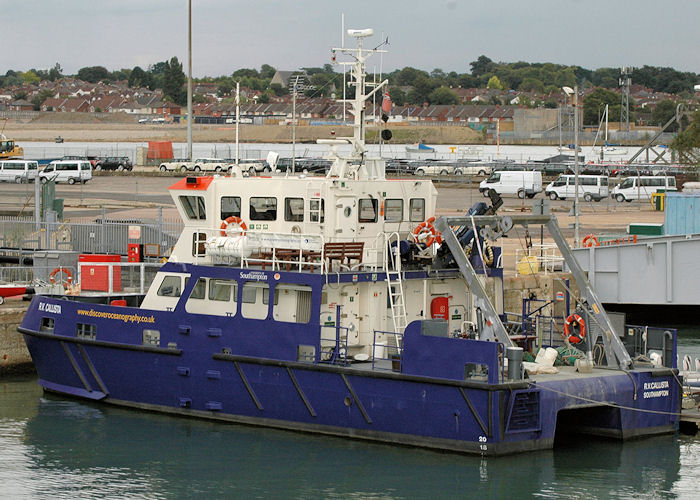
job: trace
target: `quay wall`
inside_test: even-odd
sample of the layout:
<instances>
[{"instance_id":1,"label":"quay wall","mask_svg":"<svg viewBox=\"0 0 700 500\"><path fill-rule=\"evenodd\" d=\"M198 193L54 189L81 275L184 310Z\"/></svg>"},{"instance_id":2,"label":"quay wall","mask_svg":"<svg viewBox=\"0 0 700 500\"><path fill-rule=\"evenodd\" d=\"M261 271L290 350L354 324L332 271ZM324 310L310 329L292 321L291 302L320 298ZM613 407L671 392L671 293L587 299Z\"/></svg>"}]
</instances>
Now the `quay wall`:
<instances>
[{"instance_id":1,"label":"quay wall","mask_svg":"<svg viewBox=\"0 0 700 500\"><path fill-rule=\"evenodd\" d=\"M12 373L28 373L34 371L32 361L22 336L17 330L26 312L29 302L19 302L11 305L7 303L0 307L0 376Z\"/></svg>"}]
</instances>

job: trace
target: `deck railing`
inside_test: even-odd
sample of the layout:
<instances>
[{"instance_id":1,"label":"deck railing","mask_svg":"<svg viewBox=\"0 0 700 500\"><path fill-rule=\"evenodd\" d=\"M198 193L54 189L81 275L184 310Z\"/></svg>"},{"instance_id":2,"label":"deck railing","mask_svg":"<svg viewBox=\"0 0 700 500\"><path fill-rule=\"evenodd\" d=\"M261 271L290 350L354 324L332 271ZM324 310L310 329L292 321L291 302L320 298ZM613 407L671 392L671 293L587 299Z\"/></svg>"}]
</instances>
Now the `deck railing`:
<instances>
[{"instance_id":1,"label":"deck railing","mask_svg":"<svg viewBox=\"0 0 700 500\"><path fill-rule=\"evenodd\" d=\"M401 371L401 356L403 349L403 334L391 331L374 330L373 334L372 353L372 369L384 370Z\"/></svg>"}]
</instances>

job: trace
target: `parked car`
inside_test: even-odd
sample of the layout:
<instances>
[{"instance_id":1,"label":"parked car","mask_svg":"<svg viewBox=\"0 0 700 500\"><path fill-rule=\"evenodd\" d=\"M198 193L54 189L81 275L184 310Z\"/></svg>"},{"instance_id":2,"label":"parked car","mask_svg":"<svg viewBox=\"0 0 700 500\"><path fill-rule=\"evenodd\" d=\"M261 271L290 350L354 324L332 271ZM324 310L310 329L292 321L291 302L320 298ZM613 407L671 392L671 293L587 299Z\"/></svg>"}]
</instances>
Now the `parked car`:
<instances>
[{"instance_id":1,"label":"parked car","mask_svg":"<svg viewBox=\"0 0 700 500\"><path fill-rule=\"evenodd\" d=\"M194 165L194 163L187 159L174 159L164 162L159 165L159 169L161 172L172 171L178 171L185 172L192 169Z\"/></svg>"},{"instance_id":2,"label":"parked car","mask_svg":"<svg viewBox=\"0 0 700 500\"><path fill-rule=\"evenodd\" d=\"M0 181L20 183L32 181L36 178L38 170L38 165L37 161L17 160L7 160L3 161L0 161Z\"/></svg>"},{"instance_id":3,"label":"parked car","mask_svg":"<svg viewBox=\"0 0 700 500\"><path fill-rule=\"evenodd\" d=\"M454 175L471 175L484 176L492 174L493 168L489 165L485 164L481 162L458 162L454 168Z\"/></svg>"},{"instance_id":4,"label":"parked car","mask_svg":"<svg viewBox=\"0 0 700 500\"><path fill-rule=\"evenodd\" d=\"M216 172L227 171L227 170L232 162L227 160L214 158L200 158L194 160L194 164L192 168L195 172L204 171L214 171Z\"/></svg>"},{"instance_id":5,"label":"parked car","mask_svg":"<svg viewBox=\"0 0 700 500\"><path fill-rule=\"evenodd\" d=\"M60 159L65 160L84 160L89 161L92 167L94 168L97 163L101 160L101 158L97 156L91 156L71 155L65 155Z\"/></svg>"},{"instance_id":6,"label":"parked car","mask_svg":"<svg viewBox=\"0 0 700 500\"><path fill-rule=\"evenodd\" d=\"M455 168L453 164L445 162L425 160L427 161L421 161L415 168L415 175L419 176L430 175L450 175L455 174Z\"/></svg>"},{"instance_id":7,"label":"parked car","mask_svg":"<svg viewBox=\"0 0 700 500\"><path fill-rule=\"evenodd\" d=\"M92 178L92 167L88 161L72 160L54 160L39 173L39 178L43 184L53 179L56 183L63 182L70 184L74 184L77 182L85 183Z\"/></svg>"},{"instance_id":8,"label":"parked car","mask_svg":"<svg viewBox=\"0 0 700 500\"><path fill-rule=\"evenodd\" d=\"M510 194L515 194L520 198L532 198L538 193L542 191L542 174L538 171L495 171L486 179L481 182L479 186L479 191L487 197L489 189L494 189L499 195Z\"/></svg>"},{"instance_id":9,"label":"parked car","mask_svg":"<svg viewBox=\"0 0 700 500\"><path fill-rule=\"evenodd\" d=\"M96 171L105 170L114 170L121 171L126 170L130 171L133 169L133 165L128 157L106 157L97 161L94 167Z\"/></svg>"},{"instance_id":10,"label":"parked car","mask_svg":"<svg viewBox=\"0 0 700 500\"><path fill-rule=\"evenodd\" d=\"M597 175L578 175L578 197L583 199L588 202L593 201L599 202L601 200L608 197L609 193L609 180L607 176ZM576 192L575 175L561 175L556 180L548 184L545 188L545 195L553 200L562 199L573 198Z\"/></svg>"},{"instance_id":11,"label":"parked car","mask_svg":"<svg viewBox=\"0 0 700 500\"><path fill-rule=\"evenodd\" d=\"M669 176L635 176L625 178L621 183L612 190L611 196L619 202L630 201L637 199L651 199L652 194L659 192L677 191L675 177Z\"/></svg>"}]
</instances>

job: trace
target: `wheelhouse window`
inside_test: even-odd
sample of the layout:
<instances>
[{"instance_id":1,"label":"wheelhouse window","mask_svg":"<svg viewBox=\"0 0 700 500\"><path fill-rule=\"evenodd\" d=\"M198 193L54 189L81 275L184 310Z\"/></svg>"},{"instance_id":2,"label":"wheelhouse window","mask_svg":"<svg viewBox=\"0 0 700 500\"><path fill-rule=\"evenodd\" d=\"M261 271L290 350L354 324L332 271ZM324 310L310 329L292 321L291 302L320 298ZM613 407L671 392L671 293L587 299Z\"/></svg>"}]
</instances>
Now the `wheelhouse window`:
<instances>
[{"instance_id":1,"label":"wheelhouse window","mask_svg":"<svg viewBox=\"0 0 700 500\"><path fill-rule=\"evenodd\" d=\"M304 198L285 198L285 206L284 217L285 221L296 222L303 222L304 218Z\"/></svg>"},{"instance_id":2,"label":"wheelhouse window","mask_svg":"<svg viewBox=\"0 0 700 500\"><path fill-rule=\"evenodd\" d=\"M366 223L377 222L377 216L378 200L373 198L365 198L359 200L359 204L358 221Z\"/></svg>"},{"instance_id":3,"label":"wheelhouse window","mask_svg":"<svg viewBox=\"0 0 700 500\"><path fill-rule=\"evenodd\" d=\"M249 214L250 220L265 221L273 221L277 219L277 199L273 197L251 197L249 206L250 212Z\"/></svg>"},{"instance_id":4,"label":"wheelhouse window","mask_svg":"<svg viewBox=\"0 0 700 500\"><path fill-rule=\"evenodd\" d=\"M410 200L410 222L421 222L425 220L425 200L421 198L415 198Z\"/></svg>"},{"instance_id":5,"label":"wheelhouse window","mask_svg":"<svg viewBox=\"0 0 700 500\"><path fill-rule=\"evenodd\" d=\"M180 276L165 276L158 290L157 294L158 296L173 297L180 297L181 293L181 286L182 281Z\"/></svg>"},{"instance_id":6,"label":"wheelhouse window","mask_svg":"<svg viewBox=\"0 0 700 500\"><path fill-rule=\"evenodd\" d=\"M403 219L403 199L386 199L385 202L385 208L384 213L385 221L390 222L401 222Z\"/></svg>"},{"instance_id":7,"label":"wheelhouse window","mask_svg":"<svg viewBox=\"0 0 700 500\"><path fill-rule=\"evenodd\" d=\"M222 196L220 204L221 219L224 220L227 218L232 216L241 217L241 198L236 196Z\"/></svg>"},{"instance_id":8,"label":"wheelhouse window","mask_svg":"<svg viewBox=\"0 0 700 500\"><path fill-rule=\"evenodd\" d=\"M201 196L189 196L182 195L179 198L184 211L189 220L202 220L206 219L206 214L204 198Z\"/></svg>"}]
</instances>

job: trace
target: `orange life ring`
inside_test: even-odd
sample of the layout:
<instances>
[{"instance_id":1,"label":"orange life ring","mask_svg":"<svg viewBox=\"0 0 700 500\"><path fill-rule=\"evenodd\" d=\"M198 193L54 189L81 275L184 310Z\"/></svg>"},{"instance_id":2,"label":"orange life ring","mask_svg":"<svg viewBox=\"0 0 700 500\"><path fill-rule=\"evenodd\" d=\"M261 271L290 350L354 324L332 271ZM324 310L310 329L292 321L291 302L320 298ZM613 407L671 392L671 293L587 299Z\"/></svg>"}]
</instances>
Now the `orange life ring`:
<instances>
[{"instance_id":1,"label":"orange life ring","mask_svg":"<svg viewBox=\"0 0 700 500\"><path fill-rule=\"evenodd\" d=\"M435 217L431 217L425 221L420 223L413 231L414 239L416 243L421 243L424 238L426 247L430 247L436 240L438 244L442 243L441 233L435 229L433 222L435 221Z\"/></svg>"},{"instance_id":2,"label":"orange life ring","mask_svg":"<svg viewBox=\"0 0 700 500\"><path fill-rule=\"evenodd\" d=\"M586 333L586 327L585 322L579 314L573 312L566 320L564 324L564 333L568 340L573 344L578 344L584 341Z\"/></svg>"},{"instance_id":3,"label":"orange life ring","mask_svg":"<svg viewBox=\"0 0 700 500\"><path fill-rule=\"evenodd\" d=\"M587 247L600 246L599 242L596 236L592 234L587 234L584 238L582 242L582 247Z\"/></svg>"},{"instance_id":4,"label":"orange life ring","mask_svg":"<svg viewBox=\"0 0 700 500\"><path fill-rule=\"evenodd\" d=\"M55 284L56 280L55 281L55 276L60 273L66 274L66 281L62 283L66 288L68 284L72 282L72 275L71 271L67 268L63 267L58 267L51 272L49 276L49 280L51 284Z\"/></svg>"},{"instance_id":5,"label":"orange life ring","mask_svg":"<svg viewBox=\"0 0 700 500\"><path fill-rule=\"evenodd\" d=\"M220 227L222 236L228 236L227 232L229 225L236 224L240 228L239 235L245 235L247 228L246 224L240 217L234 216L230 216L225 219L222 223Z\"/></svg>"}]
</instances>

